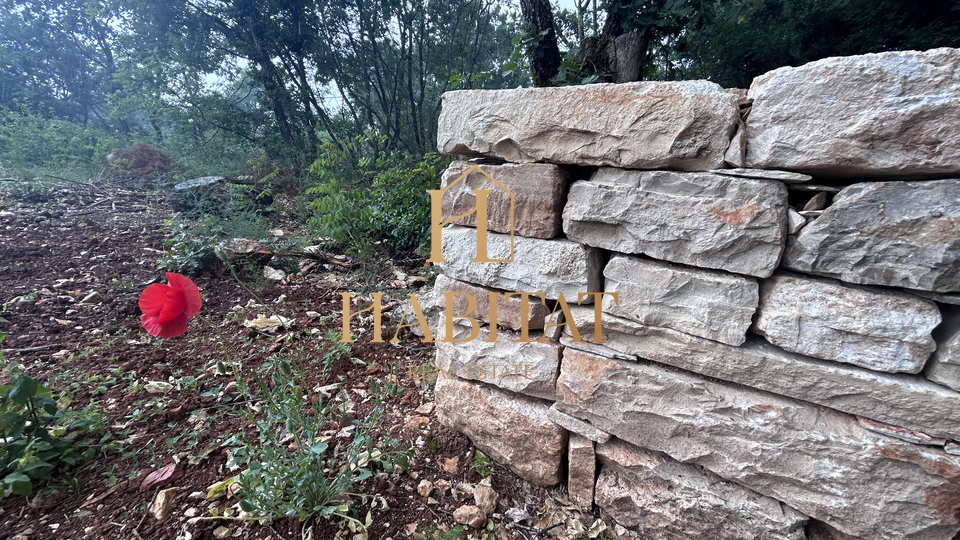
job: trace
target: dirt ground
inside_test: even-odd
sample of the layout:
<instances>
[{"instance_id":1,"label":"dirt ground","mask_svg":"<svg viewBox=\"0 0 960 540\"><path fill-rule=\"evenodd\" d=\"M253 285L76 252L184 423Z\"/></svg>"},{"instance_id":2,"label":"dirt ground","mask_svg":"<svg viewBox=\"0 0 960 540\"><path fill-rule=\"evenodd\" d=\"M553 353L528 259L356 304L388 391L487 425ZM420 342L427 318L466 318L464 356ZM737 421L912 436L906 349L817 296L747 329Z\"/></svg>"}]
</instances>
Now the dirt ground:
<instances>
[{"instance_id":1,"label":"dirt ground","mask_svg":"<svg viewBox=\"0 0 960 540\"><path fill-rule=\"evenodd\" d=\"M207 501L209 486L239 473L227 467L234 434L253 434L254 425L236 412L243 407L233 375L219 372L217 360L234 359L245 381L255 384L266 362L285 357L319 359L336 352L333 337L341 330L341 293L351 289L345 273L338 266L320 263L264 288L243 287L233 277L205 274L195 279L205 303L200 314L211 324L192 319L184 336L161 340L148 335L139 324L138 296L147 284L164 281L156 262L165 248L161 225L171 212L161 194L140 189L105 184L67 186L32 201L0 198L0 324L7 363L14 363L62 396L71 396L71 407L95 407L107 413L110 438L89 463L57 473L55 479L37 487L30 497L10 496L0 501L0 539L113 539L298 538L302 524L293 518L266 522L213 519L236 508L239 494ZM349 499L351 514L361 519L370 514L369 538L430 540L576 537L563 531L578 517L588 528L595 517L571 510L560 487L548 491L526 483L501 466L483 467L469 439L440 425L435 416L430 383L412 376L409 368L432 362L433 348L411 336L399 344L369 342L369 331L346 351L308 374L309 388L334 387L355 404L355 414L362 419L374 405L370 395L373 381L394 383L373 432L377 447L395 438L395 449L410 450L410 467L401 473L380 470L357 487L362 496ZM488 479L500 498L489 529L457 528L452 511L473 501L454 498L454 488L461 483L475 484ZM275 313L292 320L292 326L269 335L241 326L261 313ZM311 521L307 534L313 538L353 538L340 519ZM149 509L158 491L176 487L172 509L159 520ZM163 482L145 486L147 476L169 464L175 473ZM517 524L503 514L512 507L527 511L534 518ZM424 479L434 486L428 494L421 494ZM156 394L149 390L155 382L165 383ZM344 426L330 425L332 434Z\"/></svg>"}]
</instances>

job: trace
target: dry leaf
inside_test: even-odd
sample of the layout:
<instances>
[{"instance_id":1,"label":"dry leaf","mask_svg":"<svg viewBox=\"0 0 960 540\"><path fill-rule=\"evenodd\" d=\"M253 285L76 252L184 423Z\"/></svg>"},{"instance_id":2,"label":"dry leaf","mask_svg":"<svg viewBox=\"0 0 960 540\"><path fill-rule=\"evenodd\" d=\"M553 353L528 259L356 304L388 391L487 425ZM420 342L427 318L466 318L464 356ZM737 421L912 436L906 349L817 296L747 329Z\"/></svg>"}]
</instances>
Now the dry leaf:
<instances>
[{"instance_id":1,"label":"dry leaf","mask_svg":"<svg viewBox=\"0 0 960 540\"><path fill-rule=\"evenodd\" d=\"M156 487L162 487L171 481L174 475L177 471L177 463L170 463L165 466L157 470L152 472L145 477L140 486L139 491L144 492Z\"/></svg>"}]
</instances>

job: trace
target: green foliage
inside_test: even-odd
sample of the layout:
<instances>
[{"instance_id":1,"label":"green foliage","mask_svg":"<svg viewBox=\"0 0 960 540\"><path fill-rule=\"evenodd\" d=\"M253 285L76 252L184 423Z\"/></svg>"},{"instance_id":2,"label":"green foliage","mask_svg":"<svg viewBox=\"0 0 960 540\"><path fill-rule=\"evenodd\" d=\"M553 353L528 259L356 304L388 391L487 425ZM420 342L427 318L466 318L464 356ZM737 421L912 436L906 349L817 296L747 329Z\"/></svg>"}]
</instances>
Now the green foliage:
<instances>
[{"instance_id":1,"label":"green foliage","mask_svg":"<svg viewBox=\"0 0 960 540\"><path fill-rule=\"evenodd\" d=\"M418 157L402 153L386 155L374 161L362 159L355 163L348 160L361 140L336 146L330 142L322 147L323 153L309 168L316 178L315 184L307 190L307 194L314 196L309 206L315 213L308 223L335 243L360 248L378 240L386 240L399 249L410 250L429 243L430 203L427 189L438 189L440 172L450 162L450 158L431 153Z\"/></svg>"},{"instance_id":2,"label":"green foliage","mask_svg":"<svg viewBox=\"0 0 960 540\"><path fill-rule=\"evenodd\" d=\"M222 224L213 215L201 220L197 225L193 226L178 214L174 214L165 224L161 231L169 236L164 241L167 247L164 254L157 262L159 267L168 271L194 276L198 275L205 269L212 269L216 267L218 259L215 249L223 237Z\"/></svg>"},{"instance_id":3,"label":"green foliage","mask_svg":"<svg viewBox=\"0 0 960 540\"><path fill-rule=\"evenodd\" d=\"M65 468L92 459L96 452L96 444L105 442L108 437L104 424L107 417L92 409L74 411L56 402L52 392L33 378L5 366L5 374L10 382L0 388L0 475L0 500L11 495L29 496L38 481L47 480ZM0 363L3 363L3 355L0 351Z\"/></svg>"},{"instance_id":4,"label":"green foliage","mask_svg":"<svg viewBox=\"0 0 960 540\"><path fill-rule=\"evenodd\" d=\"M386 240L400 249L411 250L428 244L430 225L430 199L426 189L440 189L440 173L451 162L451 158L433 153L429 153L420 158L405 154L394 154L378 160L373 181L371 202L372 210L371 221L375 238Z\"/></svg>"},{"instance_id":5,"label":"green foliage","mask_svg":"<svg viewBox=\"0 0 960 540\"><path fill-rule=\"evenodd\" d=\"M269 234L266 219L254 212L246 211L233 213L227 217L223 217L207 214L194 221L186 219L180 214L175 214L167 220L161 230L169 236L164 241L167 247L163 256L157 261L160 268L170 271L195 276L206 270L225 270L219 251L223 243L235 238L246 238L266 242L273 242L274 238Z\"/></svg>"},{"instance_id":6,"label":"green foliage","mask_svg":"<svg viewBox=\"0 0 960 540\"><path fill-rule=\"evenodd\" d=\"M309 170L316 179L306 191L308 196L314 196L308 206L315 214L308 220L308 224L333 243L357 247L369 240L372 235L370 224L371 209L368 204L369 196L367 189L369 182L364 176L362 169L352 160L353 152L362 139L353 142L336 144L326 143L322 145L320 157L310 165Z\"/></svg>"},{"instance_id":7,"label":"green foliage","mask_svg":"<svg viewBox=\"0 0 960 540\"><path fill-rule=\"evenodd\" d=\"M275 358L263 366L255 387L249 387L242 377L237 377L238 387L254 408L243 413L256 427L256 437L235 439L242 446L234 453L235 459L248 464L248 470L239 477L242 497L239 508L257 517L275 518L290 517L306 522L312 518L344 518L363 529L366 525L350 515L349 497L355 485L371 477L373 468L378 466L389 472L399 471L407 467L407 452L392 452L389 447L397 441L384 441L374 453L375 444L370 431L381 415L380 403L361 420L353 420L350 425L351 437L317 438L328 422L337 418L347 428L344 420L346 395L325 402L307 387L305 374L295 359Z\"/></svg>"},{"instance_id":8,"label":"green foliage","mask_svg":"<svg viewBox=\"0 0 960 540\"><path fill-rule=\"evenodd\" d=\"M492 463L489 457L488 457L478 450L476 450L470 466L481 476L486 478L492 474Z\"/></svg>"},{"instance_id":9,"label":"green foliage","mask_svg":"<svg viewBox=\"0 0 960 540\"><path fill-rule=\"evenodd\" d=\"M782 66L795 66L830 56L842 56L894 50L924 50L937 47L960 47L960 1L923 0L714 0L710 2L690 2L692 10L682 29L663 41L657 54L655 78L707 78L727 87L747 88L755 76Z\"/></svg>"},{"instance_id":10,"label":"green foliage","mask_svg":"<svg viewBox=\"0 0 960 540\"><path fill-rule=\"evenodd\" d=\"M454 527L447 531L441 529L435 525L428 525L423 528L416 531L413 536L417 540L458 540L465 536L465 527L461 525Z\"/></svg>"},{"instance_id":11,"label":"green foliage","mask_svg":"<svg viewBox=\"0 0 960 540\"><path fill-rule=\"evenodd\" d=\"M115 136L89 126L85 126L65 120L44 117L35 113L19 113L0 107L0 162L4 167L16 169L24 180L32 180L48 171L58 176L73 177L79 181L96 175L102 167L103 158L114 148L121 145L121 140Z\"/></svg>"}]
</instances>

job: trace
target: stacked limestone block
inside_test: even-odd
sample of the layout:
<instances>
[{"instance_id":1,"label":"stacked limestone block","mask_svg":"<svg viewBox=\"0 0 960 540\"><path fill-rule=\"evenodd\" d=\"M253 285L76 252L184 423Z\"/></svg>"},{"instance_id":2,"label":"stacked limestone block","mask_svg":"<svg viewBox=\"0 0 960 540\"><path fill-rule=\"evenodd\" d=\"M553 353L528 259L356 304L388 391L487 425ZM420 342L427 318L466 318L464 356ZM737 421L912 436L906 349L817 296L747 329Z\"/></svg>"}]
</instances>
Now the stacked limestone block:
<instances>
[{"instance_id":1,"label":"stacked limestone block","mask_svg":"<svg viewBox=\"0 0 960 540\"><path fill-rule=\"evenodd\" d=\"M444 180L477 163L513 162L481 167L516 192L516 262L472 263L477 231L459 225L445 230L442 290L544 291L543 305L525 312L553 339L555 330L542 322L559 297L589 291L617 292L594 305L572 306L560 342L440 344L437 363L453 375L436 386L441 418L523 476L541 484L565 481L573 501L595 504L622 526L645 538L787 539L820 538L951 540L960 530L960 176L960 49L938 49L826 59L796 68L781 68L757 78L745 97L707 82L650 83L449 93L445 95L438 139L440 151L487 160L455 163ZM530 357L538 375L520 383L467 378L465 366ZM488 303L483 336L520 327L518 306L500 308L495 322ZM490 241L490 251L505 254L506 236ZM490 217L490 230L505 231L503 215ZM544 184L545 169L564 182ZM458 336L468 336L473 328L458 325Z\"/></svg>"}]
</instances>

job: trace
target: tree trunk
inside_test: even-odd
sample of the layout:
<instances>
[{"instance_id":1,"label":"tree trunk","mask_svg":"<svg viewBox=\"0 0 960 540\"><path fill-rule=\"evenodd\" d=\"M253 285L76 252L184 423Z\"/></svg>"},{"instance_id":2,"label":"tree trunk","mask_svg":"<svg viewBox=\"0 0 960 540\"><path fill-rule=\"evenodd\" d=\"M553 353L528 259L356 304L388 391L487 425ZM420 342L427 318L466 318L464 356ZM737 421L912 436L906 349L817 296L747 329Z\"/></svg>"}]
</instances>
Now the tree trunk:
<instances>
[{"instance_id":1,"label":"tree trunk","mask_svg":"<svg viewBox=\"0 0 960 540\"><path fill-rule=\"evenodd\" d=\"M539 87L552 86L551 79L558 74L561 63L561 59L557 40L557 36L549 0L520 0L521 10L525 23L530 26L535 34L536 40L530 55L531 75L534 86Z\"/></svg>"}]
</instances>

